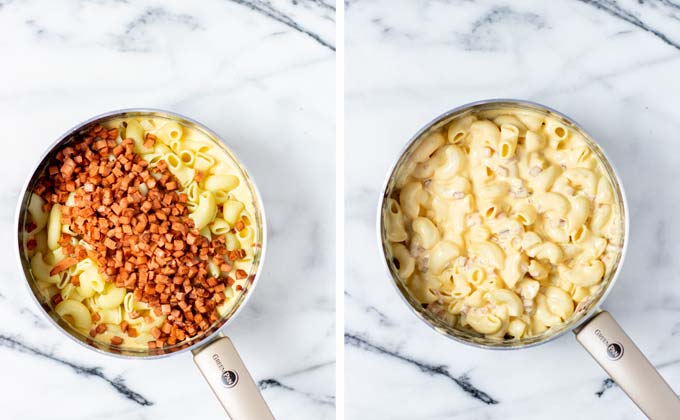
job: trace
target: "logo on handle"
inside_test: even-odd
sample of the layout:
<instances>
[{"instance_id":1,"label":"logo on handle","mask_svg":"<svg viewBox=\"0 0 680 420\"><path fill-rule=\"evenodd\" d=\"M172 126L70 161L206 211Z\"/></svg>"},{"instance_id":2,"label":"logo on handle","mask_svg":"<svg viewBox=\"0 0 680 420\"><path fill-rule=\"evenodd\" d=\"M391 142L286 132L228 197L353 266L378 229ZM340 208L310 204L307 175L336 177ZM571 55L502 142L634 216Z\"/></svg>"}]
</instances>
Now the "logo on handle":
<instances>
[{"instance_id":1,"label":"logo on handle","mask_svg":"<svg viewBox=\"0 0 680 420\"><path fill-rule=\"evenodd\" d=\"M237 384L238 380L238 375L235 371L229 370L225 370L222 374L222 381L225 387L230 388L232 388Z\"/></svg>"},{"instance_id":2,"label":"logo on handle","mask_svg":"<svg viewBox=\"0 0 680 420\"><path fill-rule=\"evenodd\" d=\"M605 345L607 357L611 360L614 361L620 360L624 353L624 348L622 344L618 342L610 342L603 334L600 329L596 329L594 332L600 341Z\"/></svg>"},{"instance_id":3,"label":"logo on handle","mask_svg":"<svg viewBox=\"0 0 680 420\"><path fill-rule=\"evenodd\" d=\"M623 356L624 350L623 346L620 343L616 342L612 342L614 343L610 343L607 347L607 355L609 359L614 361L618 360Z\"/></svg>"},{"instance_id":4,"label":"logo on handle","mask_svg":"<svg viewBox=\"0 0 680 420\"><path fill-rule=\"evenodd\" d=\"M213 354L212 358L221 372L221 380L223 384L226 388L232 388L237 385L239 377L237 371L227 369L223 364L220 359L218 354Z\"/></svg>"}]
</instances>

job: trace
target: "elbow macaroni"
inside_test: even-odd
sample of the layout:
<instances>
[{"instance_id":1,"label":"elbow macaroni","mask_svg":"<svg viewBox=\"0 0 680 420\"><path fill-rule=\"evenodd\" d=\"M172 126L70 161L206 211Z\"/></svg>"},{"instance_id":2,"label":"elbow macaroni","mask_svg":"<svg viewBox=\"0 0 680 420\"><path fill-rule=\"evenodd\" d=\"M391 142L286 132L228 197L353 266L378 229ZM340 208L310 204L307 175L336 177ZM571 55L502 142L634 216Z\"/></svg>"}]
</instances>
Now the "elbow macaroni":
<instances>
[{"instance_id":1,"label":"elbow macaroni","mask_svg":"<svg viewBox=\"0 0 680 420\"><path fill-rule=\"evenodd\" d=\"M573 315L578 304L597 291L597 287L612 270L622 246L623 223L611 180L604 166L582 136L563 122L537 112L484 112L458 118L424 138L397 170L383 207L383 237L395 271L417 300L454 327L470 330L493 339L519 339L538 334L567 322Z\"/></svg>"}]
</instances>

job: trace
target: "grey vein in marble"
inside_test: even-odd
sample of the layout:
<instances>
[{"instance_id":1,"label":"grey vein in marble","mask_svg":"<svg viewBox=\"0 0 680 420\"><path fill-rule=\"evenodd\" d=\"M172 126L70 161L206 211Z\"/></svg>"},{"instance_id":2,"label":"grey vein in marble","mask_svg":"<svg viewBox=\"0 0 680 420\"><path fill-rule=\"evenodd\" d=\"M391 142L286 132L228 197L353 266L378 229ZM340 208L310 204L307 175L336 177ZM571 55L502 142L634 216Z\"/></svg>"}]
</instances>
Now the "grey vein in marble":
<instances>
[{"instance_id":1,"label":"grey vein in marble","mask_svg":"<svg viewBox=\"0 0 680 420\"><path fill-rule=\"evenodd\" d=\"M671 336L675 336L679 334L680 334L680 322L679 322L675 324L671 330Z\"/></svg>"},{"instance_id":2,"label":"grey vein in marble","mask_svg":"<svg viewBox=\"0 0 680 420\"><path fill-rule=\"evenodd\" d=\"M293 371L282 376L287 378L295 376L313 372L323 368L335 365L335 360L319 363Z\"/></svg>"},{"instance_id":3,"label":"grey vein in marble","mask_svg":"<svg viewBox=\"0 0 680 420\"><path fill-rule=\"evenodd\" d=\"M470 51L495 51L502 45L501 41L502 33L498 33L496 26L500 23L520 24L534 28L538 30L546 28L547 26L542 17L537 14L529 12L525 13L517 12L506 6L493 8L478 19L472 25L472 29L466 34L461 34L461 40L465 46L465 50Z\"/></svg>"},{"instance_id":4,"label":"grey vein in marble","mask_svg":"<svg viewBox=\"0 0 680 420\"><path fill-rule=\"evenodd\" d=\"M379 18L374 18L370 21L379 28L384 35L388 35L394 37L395 35L404 38L408 40L414 40L418 37L414 34L409 32L403 31L398 31L393 27L385 23L383 19Z\"/></svg>"},{"instance_id":5,"label":"grey vein in marble","mask_svg":"<svg viewBox=\"0 0 680 420\"><path fill-rule=\"evenodd\" d=\"M488 405L500 403L499 401L472 385L469 377L465 374L457 377L452 375L445 365L432 365L417 360L368 341L364 338L352 333L345 333L345 344L367 351L375 353L389 356L407 363L416 367L423 372L433 376L436 375L444 376L452 381L471 397L480 401Z\"/></svg>"},{"instance_id":6,"label":"grey vein in marble","mask_svg":"<svg viewBox=\"0 0 680 420\"><path fill-rule=\"evenodd\" d=\"M295 393L309 399L314 402L325 405L334 406L335 404L335 397L327 395L319 396L315 395L311 393L299 390L289 385L285 384L278 380L273 378L269 378L258 381L258 385L261 390L265 390L271 388L276 388L284 390Z\"/></svg>"},{"instance_id":7,"label":"grey vein in marble","mask_svg":"<svg viewBox=\"0 0 680 420\"><path fill-rule=\"evenodd\" d=\"M19 313L22 315L27 315L32 319L32 323L34 327L41 328L46 328L50 327L41 317L30 309L26 307L24 307L20 309Z\"/></svg>"},{"instance_id":8,"label":"grey vein in marble","mask_svg":"<svg viewBox=\"0 0 680 420\"><path fill-rule=\"evenodd\" d=\"M324 39L318 34L307 29L288 15L277 9L268 0L227 0L229 1L246 7L250 9L287 26L292 29L305 35L313 39L323 46L335 51L336 49L334 45ZM322 1L310 1L313 3L327 6L329 5Z\"/></svg>"},{"instance_id":9,"label":"grey vein in marble","mask_svg":"<svg viewBox=\"0 0 680 420\"><path fill-rule=\"evenodd\" d=\"M653 27L647 24L634 14L620 6L615 0L577 0L581 2L594 7L600 10L604 11L610 15L629 23L653 35L674 48L680 50L680 43L670 39L668 35ZM668 0L665 0L660 2L668 7L678 8L678 5ZM640 0L640 4L644 4L644 2Z\"/></svg>"},{"instance_id":10,"label":"grey vein in marble","mask_svg":"<svg viewBox=\"0 0 680 420\"><path fill-rule=\"evenodd\" d=\"M608 389L612 388L617 386L616 382L611 378L607 378L602 381L602 384L600 388L595 394L600 399ZM655 368L660 371L663 368L674 365L680 363L680 359L676 359L656 365L655 364Z\"/></svg>"},{"instance_id":11,"label":"grey vein in marble","mask_svg":"<svg viewBox=\"0 0 680 420\"><path fill-rule=\"evenodd\" d=\"M39 37L43 36L46 32L45 28L36 24L35 20L31 19L25 21L26 25L30 27L33 31L35 36Z\"/></svg>"},{"instance_id":12,"label":"grey vein in marble","mask_svg":"<svg viewBox=\"0 0 680 420\"><path fill-rule=\"evenodd\" d=\"M600 390L599 390L594 394L599 398L601 398L607 389L609 389L615 386L616 384L613 379L609 378L606 378L602 383Z\"/></svg>"},{"instance_id":13,"label":"grey vein in marble","mask_svg":"<svg viewBox=\"0 0 680 420\"><path fill-rule=\"evenodd\" d=\"M344 294L347 300L351 300L355 303L361 306L364 313L375 315L378 321L381 325L388 326L395 326L394 322L385 314L380 310L374 306L361 301L345 290Z\"/></svg>"},{"instance_id":14,"label":"grey vein in marble","mask_svg":"<svg viewBox=\"0 0 680 420\"><path fill-rule=\"evenodd\" d=\"M70 361L63 359L34 347L23 343L18 339L4 334L0 334L0 346L23 353L29 354L45 358L71 368L79 375L88 376L99 378L109 384L119 393L127 399L142 406L150 406L154 404L145 397L129 388L122 377L110 378L102 372L101 367L92 367L82 366Z\"/></svg>"},{"instance_id":15,"label":"grey vein in marble","mask_svg":"<svg viewBox=\"0 0 680 420\"><path fill-rule=\"evenodd\" d=\"M302 3L306 3L315 4L332 11L336 11L336 8L333 1L327 2L323 0L297 0Z\"/></svg>"},{"instance_id":16,"label":"grey vein in marble","mask_svg":"<svg viewBox=\"0 0 680 420\"><path fill-rule=\"evenodd\" d=\"M201 29L201 25L198 22L195 17L187 14L173 14L162 8L158 7L144 9L146 10L127 25L123 34L117 38L118 48L121 52L147 52L151 49L147 47L139 47L140 41L137 34L149 25L160 22L169 22L178 24L184 26L192 31Z\"/></svg>"}]
</instances>

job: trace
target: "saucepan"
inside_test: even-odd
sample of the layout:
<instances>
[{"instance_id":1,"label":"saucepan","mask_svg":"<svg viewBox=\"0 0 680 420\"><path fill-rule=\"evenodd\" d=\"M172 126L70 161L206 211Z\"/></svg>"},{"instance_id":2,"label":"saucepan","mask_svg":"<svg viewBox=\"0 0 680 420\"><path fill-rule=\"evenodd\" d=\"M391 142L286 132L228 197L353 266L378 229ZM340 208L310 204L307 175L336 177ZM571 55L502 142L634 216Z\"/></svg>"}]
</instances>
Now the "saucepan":
<instances>
[{"instance_id":1,"label":"saucepan","mask_svg":"<svg viewBox=\"0 0 680 420\"><path fill-rule=\"evenodd\" d=\"M629 240L629 214L622 184L613 166L599 145L572 119L559 112L545 106L528 101L511 99L495 99L470 103L451 110L437 117L416 133L408 143L388 173L381 195L377 213L377 225L378 241L386 268L398 293L417 316L436 331L453 340L473 347L502 350L511 349L522 349L546 343L570 331L575 334L577 340L650 419L677 419L680 412L680 400L658 372L608 312L599 309L619 276ZM490 338L465 328L454 327L451 322L445 322L440 314L436 314L416 298L399 274L399 263L391 253L387 237L386 216L390 210L391 199L397 194L400 172L411 161L410 157L431 134L445 127L452 122L470 115L505 110L537 113L560 123L582 136L592 153L598 158L610 180L621 220L622 236L618 252L610 270L604 276L598 290L594 291L591 296L578 304L573 314L560 325L552 326L542 333L524 338L499 337Z\"/></svg>"},{"instance_id":2,"label":"saucepan","mask_svg":"<svg viewBox=\"0 0 680 420\"><path fill-rule=\"evenodd\" d=\"M68 338L88 349L110 356L131 359L156 359L191 351L196 364L228 415L235 420L274 419L257 386L229 338L220 333L241 311L248 301L259 279L264 260L266 247L266 219L263 205L255 183L242 164L220 139L218 135L199 122L175 113L156 109L123 109L99 115L77 125L58 138L43 154L23 187L18 204L15 227L17 235L15 245L19 265L25 276L25 280L31 295L45 317ZM53 161L55 153L71 143L78 136L113 119L132 118L160 118L178 123L202 134L231 158L233 168L245 183L253 198L254 242L259 245L254 253L248 280L241 291L232 297L235 301L229 310L203 332L172 345L167 345L161 348L132 348L96 340L92 337L79 331L54 312L54 306L40 291L28 257L27 240L28 207L37 182L46 172Z\"/></svg>"}]
</instances>

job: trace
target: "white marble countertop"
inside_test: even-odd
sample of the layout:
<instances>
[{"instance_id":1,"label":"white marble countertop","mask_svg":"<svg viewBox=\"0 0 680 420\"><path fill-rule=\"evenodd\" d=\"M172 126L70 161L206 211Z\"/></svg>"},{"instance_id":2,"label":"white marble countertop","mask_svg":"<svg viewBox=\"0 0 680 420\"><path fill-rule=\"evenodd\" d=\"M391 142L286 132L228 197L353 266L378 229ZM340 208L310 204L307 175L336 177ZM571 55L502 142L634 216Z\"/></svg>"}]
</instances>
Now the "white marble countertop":
<instances>
[{"instance_id":1,"label":"white marble countertop","mask_svg":"<svg viewBox=\"0 0 680 420\"><path fill-rule=\"evenodd\" d=\"M270 2L253 0L157 1L71 0L56 2L45 0L0 0L0 144L4 152L0 153L0 234L5 238L0 255L0 419L146 419L225 418L222 411L187 353L155 361L126 361L97 354L70 341L43 319L30 297L15 263L13 217L20 188L42 150L68 129L86 118L109 110L131 107L155 107L179 112L203 122L222 136L247 166L263 194L270 230L268 257L258 287L248 306L224 331L233 339L278 419L334 419L335 407L334 190L335 92L335 9L332 1L305 0Z\"/></svg>"},{"instance_id":2,"label":"white marble countertop","mask_svg":"<svg viewBox=\"0 0 680 420\"><path fill-rule=\"evenodd\" d=\"M428 121L448 109L474 100L504 97L529 99L556 108L580 122L603 146L620 172L630 202L631 242L621 276L604 305L658 368L676 392L680 390L680 243L674 239L680 236L680 188L680 98L680 4L674 1L537 0L527 1L417 1L362 0L346 2L346 209L346 419L480 419L490 420L539 419L640 419L645 418L619 388L606 381L607 376L569 334L547 344L526 350L504 352L481 350L455 343L429 329L402 303L383 269L375 237L375 210L385 174L409 138Z\"/></svg>"}]
</instances>

